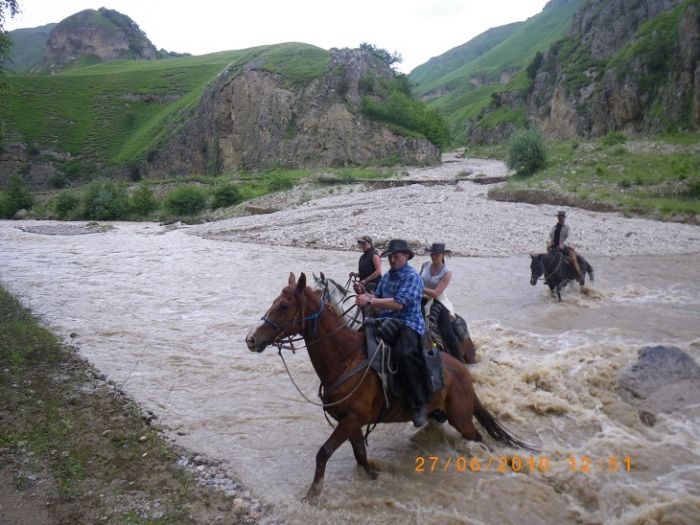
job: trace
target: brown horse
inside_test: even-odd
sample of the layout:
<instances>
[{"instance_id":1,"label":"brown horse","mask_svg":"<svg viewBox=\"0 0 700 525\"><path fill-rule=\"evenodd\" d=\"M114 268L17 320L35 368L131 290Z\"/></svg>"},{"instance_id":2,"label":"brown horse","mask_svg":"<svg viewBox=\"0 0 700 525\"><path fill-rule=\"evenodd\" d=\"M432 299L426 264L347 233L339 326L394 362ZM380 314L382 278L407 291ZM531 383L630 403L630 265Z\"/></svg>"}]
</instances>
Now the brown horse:
<instances>
[{"instance_id":1,"label":"brown horse","mask_svg":"<svg viewBox=\"0 0 700 525\"><path fill-rule=\"evenodd\" d=\"M324 392L324 408L338 423L331 435L317 453L315 475L306 497L307 501L314 502L321 493L326 463L337 448L348 439L351 443L356 461L370 477L376 478L377 472L369 465L362 432L362 426L378 422L405 422L411 420L412 414L402 401L386 407L379 376L369 366L364 334L347 327L333 308L327 307L321 297L306 285L306 275L301 273L298 283L291 272L288 284L274 301L259 323L252 327L246 338L247 347L253 352L261 352L271 344L282 345L283 341L295 335L303 335L313 367L320 379ZM481 441L482 437L472 422L474 416L493 438L509 445L536 450L506 430L481 403L476 395L468 369L452 356L442 352L445 387L431 396L428 409L431 414L445 416L449 422L467 440Z\"/></svg>"}]
</instances>

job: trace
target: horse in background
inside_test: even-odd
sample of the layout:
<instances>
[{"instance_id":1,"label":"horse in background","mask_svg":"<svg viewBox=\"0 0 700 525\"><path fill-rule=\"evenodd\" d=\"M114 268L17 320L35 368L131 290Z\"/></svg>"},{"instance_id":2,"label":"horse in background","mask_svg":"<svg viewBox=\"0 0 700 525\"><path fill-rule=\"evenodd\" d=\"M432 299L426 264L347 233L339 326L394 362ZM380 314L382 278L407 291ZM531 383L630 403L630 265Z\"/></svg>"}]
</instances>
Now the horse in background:
<instances>
[{"instance_id":1,"label":"horse in background","mask_svg":"<svg viewBox=\"0 0 700 525\"><path fill-rule=\"evenodd\" d=\"M576 271L573 265L561 251L553 251L548 253L535 255L531 253L531 265L530 263L531 274L530 283L534 286L540 277L544 277L544 281L549 287L552 295L556 294L560 303L561 301L561 290L571 281L577 281L577 276ZM581 269L583 279L585 284L585 276L587 273L591 281L594 281L594 277L593 268L583 256L577 254L577 260Z\"/></svg>"},{"instance_id":2,"label":"horse in background","mask_svg":"<svg viewBox=\"0 0 700 525\"><path fill-rule=\"evenodd\" d=\"M357 462L371 478L376 478L378 472L369 465L362 430L363 426L378 423L406 422L412 419L412 411L399 399L387 406L379 374L371 368L364 334L347 327L334 308L328 307L318 292L306 286L306 275L302 273L298 281L291 272L288 283L256 325L251 328L246 337L246 345L250 351L261 353L270 345L276 345L280 349L296 335L302 335L311 362L321 382L323 408L338 424L316 455L315 475L306 497L308 502L315 502L322 489L326 464L336 449L349 439ZM429 414L441 414L466 440L483 441L473 422L474 417L494 439L507 445L537 450L504 427L481 403L475 392L469 369L448 354L439 353L443 368L444 387L431 395L428 406Z\"/></svg>"},{"instance_id":3,"label":"horse in background","mask_svg":"<svg viewBox=\"0 0 700 525\"><path fill-rule=\"evenodd\" d=\"M350 281L344 287L332 279L327 277L321 272L320 276L313 275L314 282L321 292L326 301L335 308L337 313L342 316L347 326L355 330L360 330L364 321L364 312L354 302L355 295L350 293L348 288ZM476 364L475 354L476 348L470 336L466 321L461 316L455 315L456 319L452 321L454 329L457 335L459 355L452 356L467 364ZM429 314L427 326L430 343L435 343L441 351L448 351L436 320L433 316ZM445 308L438 301L434 308Z\"/></svg>"}]
</instances>

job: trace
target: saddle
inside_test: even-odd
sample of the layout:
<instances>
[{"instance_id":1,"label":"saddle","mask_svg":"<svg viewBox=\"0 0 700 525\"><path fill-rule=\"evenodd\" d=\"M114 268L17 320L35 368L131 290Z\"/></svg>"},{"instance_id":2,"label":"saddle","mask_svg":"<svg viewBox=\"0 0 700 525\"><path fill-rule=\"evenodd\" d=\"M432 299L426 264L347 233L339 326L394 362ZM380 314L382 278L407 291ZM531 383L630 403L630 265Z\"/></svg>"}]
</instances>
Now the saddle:
<instances>
[{"instance_id":1,"label":"saddle","mask_svg":"<svg viewBox=\"0 0 700 525\"><path fill-rule=\"evenodd\" d=\"M398 370L398 364L392 354L391 350L396 344L401 327L401 323L395 319L384 319L366 318L364 324L368 353L371 368L376 371L382 382L388 407L391 399L406 399L405 393L397 374ZM430 395L445 387L443 367L439 352L435 349L431 349L423 353L427 372L426 382Z\"/></svg>"}]
</instances>

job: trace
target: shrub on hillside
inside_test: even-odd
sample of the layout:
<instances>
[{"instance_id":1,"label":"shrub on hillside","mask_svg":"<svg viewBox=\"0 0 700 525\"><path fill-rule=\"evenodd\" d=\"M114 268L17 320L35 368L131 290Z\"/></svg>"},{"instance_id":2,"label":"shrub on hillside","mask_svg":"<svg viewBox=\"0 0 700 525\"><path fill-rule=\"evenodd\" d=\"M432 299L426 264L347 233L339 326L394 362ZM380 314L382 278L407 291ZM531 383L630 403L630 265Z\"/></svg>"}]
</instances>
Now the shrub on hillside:
<instances>
[{"instance_id":1,"label":"shrub on hillside","mask_svg":"<svg viewBox=\"0 0 700 525\"><path fill-rule=\"evenodd\" d=\"M546 156L542 139L538 132L534 130L520 130L514 134L509 143L507 164L510 169L514 169L517 175L526 176L532 175L537 171L545 166Z\"/></svg>"},{"instance_id":2,"label":"shrub on hillside","mask_svg":"<svg viewBox=\"0 0 700 525\"><path fill-rule=\"evenodd\" d=\"M50 208L57 217L58 218L64 220L69 220L78 219L80 212L80 199L78 195L71 191L63 191L57 195L51 203Z\"/></svg>"},{"instance_id":3,"label":"shrub on hillside","mask_svg":"<svg viewBox=\"0 0 700 525\"><path fill-rule=\"evenodd\" d=\"M128 197L125 190L114 182L97 180L91 183L88 187L83 197L83 214L85 218L93 220L111 220L126 219L129 211L129 206Z\"/></svg>"},{"instance_id":4,"label":"shrub on hillside","mask_svg":"<svg viewBox=\"0 0 700 525\"><path fill-rule=\"evenodd\" d=\"M238 187L231 184L224 184L214 189L213 196L212 209L215 209L227 207L237 204L243 200L241 193Z\"/></svg>"},{"instance_id":5,"label":"shrub on hillside","mask_svg":"<svg viewBox=\"0 0 700 525\"><path fill-rule=\"evenodd\" d=\"M626 143L627 139L623 133L613 131L605 135L602 140L603 145L607 146L611 146Z\"/></svg>"},{"instance_id":6,"label":"shrub on hillside","mask_svg":"<svg viewBox=\"0 0 700 525\"><path fill-rule=\"evenodd\" d=\"M0 217L12 219L20 209L28 210L34 205L34 199L21 178L14 174L9 180L6 191L0 193Z\"/></svg>"},{"instance_id":7,"label":"shrub on hillside","mask_svg":"<svg viewBox=\"0 0 700 525\"><path fill-rule=\"evenodd\" d=\"M166 210L175 215L181 216L194 215L204 210L207 203L207 194L202 190L193 186L178 186L167 195L163 204Z\"/></svg>"},{"instance_id":8,"label":"shrub on hillside","mask_svg":"<svg viewBox=\"0 0 700 525\"><path fill-rule=\"evenodd\" d=\"M130 197L129 201L129 205L132 213L141 216L147 216L158 208L158 203L151 188L146 184L140 184Z\"/></svg>"}]
</instances>

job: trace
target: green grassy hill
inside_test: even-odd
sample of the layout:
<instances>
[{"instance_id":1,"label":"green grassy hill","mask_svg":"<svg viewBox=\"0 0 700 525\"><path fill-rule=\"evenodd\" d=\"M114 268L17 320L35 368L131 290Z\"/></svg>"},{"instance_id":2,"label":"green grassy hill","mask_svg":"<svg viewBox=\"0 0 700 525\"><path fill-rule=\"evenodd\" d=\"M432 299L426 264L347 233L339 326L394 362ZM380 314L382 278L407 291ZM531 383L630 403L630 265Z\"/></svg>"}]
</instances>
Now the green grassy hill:
<instances>
[{"instance_id":1,"label":"green grassy hill","mask_svg":"<svg viewBox=\"0 0 700 525\"><path fill-rule=\"evenodd\" d=\"M42 57L50 31L57 25L55 23L38 27L19 29L8 32L12 45L8 59L5 65L7 70L17 72L26 71Z\"/></svg>"},{"instance_id":2,"label":"green grassy hill","mask_svg":"<svg viewBox=\"0 0 700 525\"><path fill-rule=\"evenodd\" d=\"M0 117L6 141L22 141L28 145L29 155L36 157L54 152L71 154L67 172L81 178L91 178L85 166L124 166L143 159L182 125L197 105L206 87L222 72L232 76L244 65L256 60L256 65L279 73L290 82L303 82L315 77L327 67L329 52L306 44L288 43L205 55L143 61L126 60L73 68L52 76L12 74L8 76L8 92L3 94L3 103L0 107Z\"/></svg>"},{"instance_id":3,"label":"green grassy hill","mask_svg":"<svg viewBox=\"0 0 700 525\"><path fill-rule=\"evenodd\" d=\"M545 52L551 44L563 37L569 29L573 17L583 4L585 0L572 0L567 2L550 3L541 13L522 22L492 29L476 37L469 42L450 51L413 70L409 75L415 93L429 99L429 105L445 116L457 141L463 141L463 121L475 115L490 102L490 93L499 90L504 72L509 77L526 68L538 51ZM441 94L433 99L428 95L432 92Z\"/></svg>"}]
</instances>

